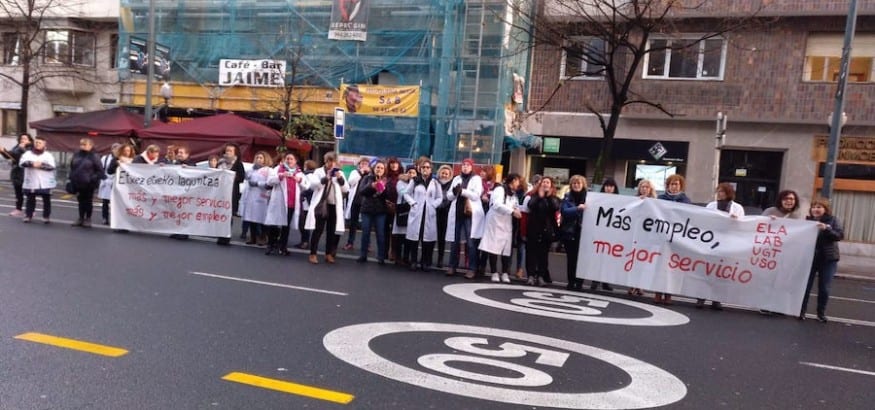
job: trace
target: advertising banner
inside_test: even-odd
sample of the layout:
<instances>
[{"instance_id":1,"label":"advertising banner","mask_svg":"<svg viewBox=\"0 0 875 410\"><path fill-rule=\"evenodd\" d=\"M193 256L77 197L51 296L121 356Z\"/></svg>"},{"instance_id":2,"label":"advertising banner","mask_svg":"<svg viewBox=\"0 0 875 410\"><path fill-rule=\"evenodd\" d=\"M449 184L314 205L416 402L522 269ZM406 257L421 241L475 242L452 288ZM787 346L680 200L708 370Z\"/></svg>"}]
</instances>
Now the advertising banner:
<instances>
[{"instance_id":1,"label":"advertising banner","mask_svg":"<svg viewBox=\"0 0 875 410\"><path fill-rule=\"evenodd\" d=\"M389 116L404 116L413 117L418 116L419 103L421 91L419 86L389 86L342 84L340 88L341 94L340 106L348 113Z\"/></svg>"},{"instance_id":2,"label":"advertising banner","mask_svg":"<svg viewBox=\"0 0 875 410\"><path fill-rule=\"evenodd\" d=\"M218 86L235 86L237 85L255 87L284 87L284 81L286 69L286 62L282 60L250 60L220 59Z\"/></svg>"},{"instance_id":3,"label":"advertising banner","mask_svg":"<svg viewBox=\"0 0 875 410\"><path fill-rule=\"evenodd\" d=\"M147 75L150 62L154 65L153 71L154 77L160 80L169 80L171 67L170 52L170 48L155 42L155 58L150 58L148 51L148 41L131 36L129 44L129 68L132 73L137 74Z\"/></svg>"},{"instance_id":4,"label":"advertising banner","mask_svg":"<svg viewBox=\"0 0 875 410\"><path fill-rule=\"evenodd\" d=\"M230 237L232 210L231 198L234 175L232 171L167 165L161 166L142 164L120 164L117 172L111 200L111 228L134 231L170 234L185 234L218 237Z\"/></svg>"},{"instance_id":5,"label":"advertising banner","mask_svg":"<svg viewBox=\"0 0 875 410\"><path fill-rule=\"evenodd\" d=\"M649 290L748 306L798 316L811 265L818 230L814 222L753 216L733 219L726 213L697 206L652 199L596 193L588 193L587 207L583 214L580 253L577 269L577 277Z\"/></svg>"},{"instance_id":6,"label":"advertising banner","mask_svg":"<svg viewBox=\"0 0 875 410\"><path fill-rule=\"evenodd\" d=\"M367 37L367 28L369 8L368 0L333 0L328 38L335 40L345 40L366 41Z\"/></svg>"}]
</instances>

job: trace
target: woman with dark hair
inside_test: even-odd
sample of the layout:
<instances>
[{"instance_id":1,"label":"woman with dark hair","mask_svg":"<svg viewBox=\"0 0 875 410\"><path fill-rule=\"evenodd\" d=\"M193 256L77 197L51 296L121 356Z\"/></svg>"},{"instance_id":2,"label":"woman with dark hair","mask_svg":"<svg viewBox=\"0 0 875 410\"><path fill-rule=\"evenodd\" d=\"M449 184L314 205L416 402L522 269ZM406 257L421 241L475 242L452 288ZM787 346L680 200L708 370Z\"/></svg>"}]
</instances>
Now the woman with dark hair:
<instances>
[{"instance_id":1,"label":"woman with dark hair","mask_svg":"<svg viewBox=\"0 0 875 410\"><path fill-rule=\"evenodd\" d=\"M763 211L762 215L771 217L773 219L781 218L798 219L803 219L804 216L801 210L799 196L794 190L784 190L779 192L775 205Z\"/></svg>"},{"instance_id":2,"label":"woman with dark hair","mask_svg":"<svg viewBox=\"0 0 875 410\"><path fill-rule=\"evenodd\" d=\"M294 153L289 152L284 155L283 159L269 174L267 182L271 189L265 220L265 224L268 228L268 247L265 255L277 254L284 256L289 255L288 240L290 229L297 229L300 212L300 198L303 191L309 187L309 181L297 166L297 159Z\"/></svg>"},{"instance_id":3,"label":"woman with dark hair","mask_svg":"<svg viewBox=\"0 0 875 410\"><path fill-rule=\"evenodd\" d=\"M20 160L23 154L31 148L33 144L33 137L29 134L25 133L20 135L18 139L18 143L10 151L0 146L0 153L11 161L12 168L10 172L10 178L14 187L15 199L15 209L9 214L12 216L20 216L24 215L23 211L24 197L23 185L24 181L24 170L20 165Z\"/></svg>"},{"instance_id":4,"label":"woman with dark hair","mask_svg":"<svg viewBox=\"0 0 875 410\"><path fill-rule=\"evenodd\" d=\"M385 196L392 204L397 204L398 198L397 185L399 178L404 172L400 161L395 157L388 157L386 160L386 174L387 182ZM386 227L386 231L388 234L388 260L392 262L401 257L400 252L401 244L396 244L392 233L394 226L395 210L387 207Z\"/></svg>"},{"instance_id":5,"label":"woman with dark hair","mask_svg":"<svg viewBox=\"0 0 875 410\"><path fill-rule=\"evenodd\" d=\"M825 312L830 293L831 281L837 270L837 264L840 258L838 242L845 238L841 222L831 214L830 201L825 198L816 198L810 202L809 216L805 219L817 222L817 226L820 231L817 238L812 265L798 319L804 321L810 292L816 275L818 276L817 317L820 322L824 323L828 322Z\"/></svg>"},{"instance_id":6,"label":"woman with dark hair","mask_svg":"<svg viewBox=\"0 0 875 410\"><path fill-rule=\"evenodd\" d=\"M470 270L465 276L466 279L474 279L476 275L476 270L479 266L477 256L478 243L483 231L482 226L484 218L484 213L480 199L483 187L480 176L474 173L474 163L472 159L468 158L462 161L459 175L455 176L451 183L451 188L447 194L447 198L452 201L448 219L446 239L452 241L450 259L450 268L448 275L455 275L460 264L464 265L462 258L462 245L465 244L465 251L469 261L465 267Z\"/></svg>"},{"instance_id":7,"label":"woman with dark hair","mask_svg":"<svg viewBox=\"0 0 875 410\"><path fill-rule=\"evenodd\" d=\"M316 169L312 174L308 175L310 187L313 188L310 210L307 215L305 229L311 230L310 249L308 261L312 264L318 264L317 254L320 238L324 231L326 235L325 248L325 262L332 264L336 262L336 253L340 236L345 230L345 222L343 216L343 195L348 193L348 186L342 173L337 163L337 158L335 152L331 151L323 155L323 166Z\"/></svg>"},{"instance_id":8,"label":"woman with dark hair","mask_svg":"<svg viewBox=\"0 0 875 410\"><path fill-rule=\"evenodd\" d=\"M273 186L268 183L273 163L272 159L266 151L259 151L253 157L253 168L245 175L248 186L246 193L243 197L243 208L241 212L243 221L248 223L250 236L246 244L256 244L263 247L267 242L266 229L264 225L267 216L268 204Z\"/></svg>"},{"instance_id":9,"label":"woman with dark hair","mask_svg":"<svg viewBox=\"0 0 875 410\"><path fill-rule=\"evenodd\" d=\"M240 191L239 184L245 180L246 175L240 154L240 149L236 144L228 143L223 147L223 156L219 159L218 168L233 171L235 175L232 186L232 196L231 200L232 208L232 216L239 216L239 211ZM230 237L221 237L217 239L217 245L230 245Z\"/></svg>"},{"instance_id":10,"label":"woman with dark hair","mask_svg":"<svg viewBox=\"0 0 875 410\"><path fill-rule=\"evenodd\" d=\"M406 235L408 250L408 258L412 269L418 268L424 271L430 271L432 267L434 247L437 236L437 207L441 204L443 199L441 187L438 181L432 177L432 162L428 159L420 159L418 166L419 175L411 181L408 194L413 197L414 202L410 210ZM422 255L418 257L418 244L422 243Z\"/></svg>"},{"instance_id":11,"label":"woman with dark hair","mask_svg":"<svg viewBox=\"0 0 875 410\"><path fill-rule=\"evenodd\" d=\"M360 255L356 262L362 263L366 262L369 249L371 230L372 226L376 232L377 246L377 261L382 266L387 256L386 245L386 222L387 214L386 201L387 203L386 192L388 181L386 174L387 164L381 160L371 164L372 171L359 182L360 189L357 195L361 195L361 224Z\"/></svg>"},{"instance_id":12,"label":"woman with dark hair","mask_svg":"<svg viewBox=\"0 0 875 410\"><path fill-rule=\"evenodd\" d=\"M487 256L480 258L478 271L485 271L487 257L491 269L491 282L499 282L510 283L511 257L514 243L513 230L513 219L519 219L521 215L519 209L519 203L515 195L521 178L518 174L512 173L505 177L504 184L494 187L490 199L489 212L486 213L483 236L478 248ZM501 258L501 274L497 268L497 261L499 254Z\"/></svg>"},{"instance_id":13,"label":"woman with dark hair","mask_svg":"<svg viewBox=\"0 0 875 410\"><path fill-rule=\"evenodd\" d=\"M556 196L556 188L552 178L545 176L540 180L534 193L528 203L527 232L527 247L526 252L528 280L527 284L545 286L552 282L549 271L548 264L549 251L552 244L556 239L558 229L556 222L556 214L560 208L560 200Z\"/></svg>"},{"instance_id":14,"label":"woman with dark hair","mask_svg":"<svg viewBox=\"0 0 875 410\"><path fill-rule=\"evenodd\" d=\"M413 189L414 179L418 177L418 172L415 166L410 165L406 167L406 172L399 176L396 186L398 197L396 204L396 211L391 232L394 252L396 256L395 264L400 266L409 267L412 262L409 258L409 243L406 239L407 228L409 220L410 211L415 201L413 197Z\"/></svg>"},{"instance_id":15,"label":"woman with dark hair","mask_svg":"<svg viewBox=\"0 0 875 410\"><path fill-rule=\"evenodd\" d=\"M738 203L734 201L735 197L735 190L731 183L719 183L715 191L715 200L707 204L706 208L728 213L731 218L737 218L745 216L744 208ZM716 310L722 310L722 304L718 301L711 301L711 309ZM705 299L697 299L696 306L699 309L703 308L705 303Z\"/></svg>"},{"instance_id":16,"label":"woman with dark hair","mask_svg":"<svg viewBox=\"0 0 875 410\"><path fill-rule=\"evenodd\" d=\"M613 178L608 177L604 180L600 189L600 193L615 194L619 194L619 190L617 184ZM592 281L590 286L590 290L594 291L598 289L599 285L601 285L602 289L606 291L612 291L614 290L610 284L604 283L597 281ZM578 241L579 243L579 236Z\"/></svg>"}]
</instances>

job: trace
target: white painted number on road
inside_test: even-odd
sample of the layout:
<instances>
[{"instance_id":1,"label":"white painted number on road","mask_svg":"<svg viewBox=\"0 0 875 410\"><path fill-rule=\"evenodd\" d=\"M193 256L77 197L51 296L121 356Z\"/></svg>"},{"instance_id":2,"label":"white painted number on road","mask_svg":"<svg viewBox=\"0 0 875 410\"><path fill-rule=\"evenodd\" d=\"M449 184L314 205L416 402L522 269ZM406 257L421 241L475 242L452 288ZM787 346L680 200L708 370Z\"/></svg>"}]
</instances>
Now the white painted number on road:
<instances>
[{"instance_id":1,"label":"white painted number on road","mask_svg":"<svg viewBox=\"0 0 875 410\"><path fill-rule=\"evenodd\" d=\"M396 322L353 325L331 331L322 341L329 352L349 364L388 378L424 388L473 398L521 405L573 409L637 409L664 406L681 400L687 394L684 383L671 374L646 362L603 349L555 338L500 329L450 324L411 322ZM628 375L629 383L625 386L613 391L584 393L537 391L531 389L551 385L554 381L549 372L564 368L571 354L584 355L617 367ZM444 345L457 351L453 353L430 353L422 355L416 360L417 364L430 372L407 367L380 356L370 348L371 341L383 336L410 332L455 334L444 339ZM502 369L502 375L488 374L488 370L473 371L460 368L465 363L478 365L467 369ZM585 369L563 369L567 372L586 371ZM519 359L515 364L501 359Z\"/></svg>"},{"instance_id":2,"label":"white painted number on road","mask_svg":"<svg viewBox=\"0 0 875 410\"><path fill-rule=\"evenodd\" d=\"M686 324L690 321L687 316L670 310L634 301L602 295L580 293L556 289L532 291L526 288L520 288L491 284L454 284L443 287L445 293L470 302L516 312L561 319L595 323L634 326L674 326ZM647 312L647 315L642 317L611 317L609 308L611 305ZM520 292L522 297L510 298L508 302L491 298L478 293L486 293L490 291L500 291L496 296L512 292Z\"/></svg>"}]
</instances>

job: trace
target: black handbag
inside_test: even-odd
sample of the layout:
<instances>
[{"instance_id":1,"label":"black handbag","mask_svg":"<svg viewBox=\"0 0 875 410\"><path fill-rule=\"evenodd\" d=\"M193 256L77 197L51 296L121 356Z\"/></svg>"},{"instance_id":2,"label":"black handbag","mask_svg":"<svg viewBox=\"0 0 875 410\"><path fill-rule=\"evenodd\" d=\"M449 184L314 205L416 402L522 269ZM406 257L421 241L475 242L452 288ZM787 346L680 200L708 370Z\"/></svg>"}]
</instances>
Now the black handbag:
<instances>
[{"instance_id":1,"label":"black handbag","mask_svg":"<svg viewBox=\"0 0 875 410\"><path fill-rule=\"evenodd\" d=\"M409 213L411 208L410 204L405 202L401 202L403 203L396 205L396 221L397 225L401 227L405 227L408 225L408 221Z\"/></svg>"},{"instance_id":2,"label":"black handbag","mask_svg":"<svg viewBox=\"0 0 875 410\"><path fill-rule=\"evenodd\" d=\"M74 185L72 181L68 180L65 185L65 191L70 194L75 194L77 193L75 189Z\"/></svg>"}]
</instances>

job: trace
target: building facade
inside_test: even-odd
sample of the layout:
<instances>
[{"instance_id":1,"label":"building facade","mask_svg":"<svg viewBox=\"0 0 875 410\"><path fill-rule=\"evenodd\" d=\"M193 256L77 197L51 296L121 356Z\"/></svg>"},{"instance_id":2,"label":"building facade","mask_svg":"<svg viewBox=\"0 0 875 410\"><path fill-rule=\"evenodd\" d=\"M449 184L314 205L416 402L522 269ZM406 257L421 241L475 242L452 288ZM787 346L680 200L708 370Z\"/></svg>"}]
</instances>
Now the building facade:
<instances>
[{"instance_id":1,"label":"building facade","mask_svg":"<svg viewBox=\"0 0 875 410\"><path fill-rule=\"evenodd\" d=\"M0 10L0 98L0 135L13 135L27 126L24 122L49 118L59 115L103 109L117 104L120 87L117 74L112 68L115 57L119 2L110 0L99 0L84 2L20 2L24 14L11 8ZM22 81L30 84L27 101L28 119L22 118ZM24 67L29 67L29 78L25 82ZM35 17L30 19L24 16L29 9ZM27 47L33 52L25 53Z\"/></svg>"},{"instance_id":2,"label":"building facade","mask_svg":"<svg viewBox=\"0 0 875 410\"><path fill-rule=\"evenodd\" d=\"M719 182L735 183L739 202L755 211L773 205L780 189L794 189L804 198L811 198L821 188L828 130L827 119L833 108L848 2L787 1L769 2L757 15L754 23L708 40L684 53L669 51L647 54L631 84L636 97L658 103L673 116L643 104L628 106L622 113L607 174L629 189L642 177L660 184L666 173L686 174L687 192L695 202L707 202L713 198L715 165ZM560 48L540 46L534 50L529 100L528 129L545 140L542 149L513 157L532 173L592 175L602 135L597 119L584 107L592 106L604 109L609 98L604 77L585 75L580 62L568 58ZM875 200L875 51L875 1L860 1L845 107L848 120L845 126L833 197L835 212L845 221L850 241L875 242L872 206ZM678 31L651 36L648 47L663 47L668 42L699 38L726 16L740 16L755 10L755 1L712 1L692 18L677 17ZM719 155L715 155L718 112L729 117Z\"/></svg>"}]
</instances>

